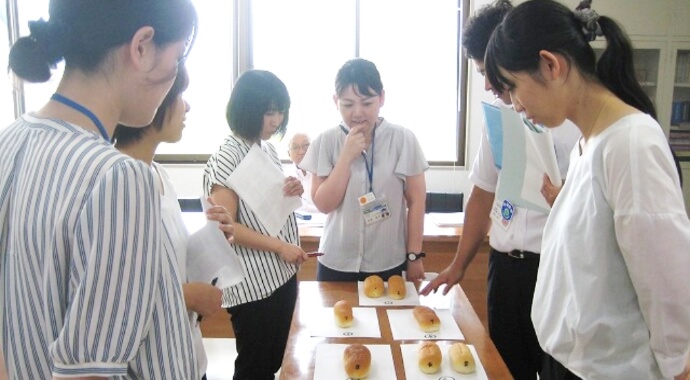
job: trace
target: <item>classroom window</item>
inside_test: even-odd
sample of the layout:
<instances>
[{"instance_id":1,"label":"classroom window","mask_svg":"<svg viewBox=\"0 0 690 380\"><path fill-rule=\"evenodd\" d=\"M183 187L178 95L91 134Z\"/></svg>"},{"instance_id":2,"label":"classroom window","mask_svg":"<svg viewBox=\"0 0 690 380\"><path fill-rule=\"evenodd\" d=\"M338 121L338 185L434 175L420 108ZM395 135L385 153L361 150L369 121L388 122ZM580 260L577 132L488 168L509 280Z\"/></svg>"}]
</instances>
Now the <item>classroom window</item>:
<instances>
[{"instance_id":1,"label":"classroom window","mask_svg":"<svg viewBox=\"0 0 690 380\"><path fill-rule=\"evenodd\" d=\"M199 15L200 25L194 47L187 61L191 81L185 96L191 107L182 141L175 144L161 144L156 160L174 162L204 162L218 147L230 131L225 120L225 108L234 80L248 68L271 70L285 82L291 95L292 104L287 136L299 130L313 137L341 121L332 99L335 73L348 58L361 57L373 61L380 71L386 92L386 102L380 113L389 121L404 126L415 132L429 161L436 164L464 165L465 145L464 106L466 102L466 62L461 55L461 29L470 0L224 0L220 1L194 0ZM23 84L24 110L34 110L41 106L54 91L61 74L59 67L48 84ZM28 35L27 21L48 17L48 0L8 0L18 3L20 36ZM274 141L282 158L287 159L287 141ZM6 64L7 52L1 56Z\"/></svg>"}]
</instances>

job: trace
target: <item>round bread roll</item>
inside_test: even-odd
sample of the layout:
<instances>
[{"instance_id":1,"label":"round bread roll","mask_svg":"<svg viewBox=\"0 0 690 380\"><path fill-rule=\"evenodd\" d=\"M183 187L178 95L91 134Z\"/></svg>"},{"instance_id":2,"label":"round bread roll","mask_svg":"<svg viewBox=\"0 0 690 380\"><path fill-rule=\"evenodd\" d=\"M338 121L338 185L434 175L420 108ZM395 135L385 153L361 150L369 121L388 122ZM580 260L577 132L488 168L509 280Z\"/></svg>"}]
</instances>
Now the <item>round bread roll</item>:
<instances>
[{"instance_id":1,"label":"round bread roll","mask_svg":"<svg viewBox=\"0 0 690 380\"><path fill-rule=\"evenodd\" d=\"M425 332L436 332L440 330L441 323L436 313L431 308L424 306L415 306L413 310L413 314L421 330Z\"/></svg>"},{"instance_id":2,"label":"round bread roll","mask_svg":"<svg viewBox=\"0 0 690 380\"><path fill-rule=\"evenodd\" d=\"M348 346L344 351L343 359L345 371L348 377L352 379L363 379L367 377L369 373L371 364L371 354L368 348L361 344L356 343Z\"/></svg>"},{"instance_id":3,"label":"round bread roll","mask_svg":"<svg viewBox=\"0 0 690 380\"><path fill-rule=\"evenodd\" d=\"M452 367L456 371L460 373L465 374L474 373L476 370L476 365L472 353L465 343L454 343L449 349L449 355Z\"/></svg>"},{"instance_id":4,"label":"round bread roll","mask_svg":"<svg viewBox=\"0 0 690 380\"><path fill-rule=\"evenodd\" d=\"M442 361L442 354L440 348L435 342L425 341L420 344L418 351L418 366L421 372L428 374L433 374L439 371L441 367Z\"/></svg>"},{"instance_id":5,"label":"round bread roll","mask_svg":"<svg viewBox=\"0 0 690 380\"><path fill-rule=\"evenodd\" d=\"M378 298L384 295L385 288L383 280L380 276L376 275L371 275L366 278L364 282L364 288L363 290L366 297L373 298Z\"/></svg>"},{"instance_id":6,"label":"round bread roll","mask_svg":"<svg viewBox=\"0 0 690 380\"><path fill-rule=\"evenodd\" d=\"M387 293L389 297L396 300L400 300L405 298L406 294L406 287L405 280L399 275L392 275L388 280L388 286Z\"/></svg>"},{"instance_id":7,"label":"round bread roll","mask_svg":"<svg viewBox=\"0 0 690 380\"><path fill-rule=\"evenodd\" d=\"M352 326L354 321L353 314L352 306L350 302L346 300L340 300L334 305L333 309L336 325L340 327L345 328Z\"/></svg>"}]
</instances>

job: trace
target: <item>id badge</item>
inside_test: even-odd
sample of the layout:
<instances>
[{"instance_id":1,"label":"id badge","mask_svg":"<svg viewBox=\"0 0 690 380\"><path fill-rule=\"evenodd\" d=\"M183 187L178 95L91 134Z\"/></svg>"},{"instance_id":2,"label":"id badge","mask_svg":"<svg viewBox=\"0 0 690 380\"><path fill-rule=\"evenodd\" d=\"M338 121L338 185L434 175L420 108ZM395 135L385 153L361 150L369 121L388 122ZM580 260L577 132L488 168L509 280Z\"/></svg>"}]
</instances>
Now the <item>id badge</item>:
<instances>
[{"instance_id":1,"label":"id badge","mask_svg":"<svg viewBox=\"0 0 690 380\"><path fill-rule=\"evenodd\" d=\"M365 221L367 225L370 225L386 219L390 217L390 213L388 207L386 197L376 198L372 192L369 192L359 198L360 207Z\"/></svg>"},{"instance_id":2,"label":"id badge","mask_svg":"<svg viewBox=\"0 0 690 380\"><path fill-rule=\"evenodd\" d=\"M500 226L505 230L508 229L512 221L515 211L515 209L511 202L505 200L503 201L498 201L494 202L491 212L491 218L494 223Z\"/></svg>"}]
</instances>

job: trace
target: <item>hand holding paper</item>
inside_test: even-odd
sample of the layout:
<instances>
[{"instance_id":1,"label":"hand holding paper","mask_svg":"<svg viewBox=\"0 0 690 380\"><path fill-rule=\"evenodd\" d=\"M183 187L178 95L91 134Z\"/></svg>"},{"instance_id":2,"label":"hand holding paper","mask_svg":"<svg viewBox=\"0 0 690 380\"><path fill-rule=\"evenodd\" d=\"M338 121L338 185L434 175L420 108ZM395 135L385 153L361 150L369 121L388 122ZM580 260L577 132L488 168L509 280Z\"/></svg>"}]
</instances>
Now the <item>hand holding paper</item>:
<instances>
[{"instance_id":1,"label":"hand holding paper","mask_svg":"<svg viewBox=\"0 0 690 380\"><path fill-rule=\"evenodd\" d=\"M552 184L561 184L562 180L556 157L552 135L549 129L533 125L521 117L515 110L505 107L497 107L484 103L485 118L491 146L495 159L500 160L501 165L497 162L497 167L501 168L501 172L496 197L501 200L509 200L513 205L541 212L548 212L551 207L542 194L543 177L546 172Z\"/></svg>"},{"instance_id":2,"label":"hand holding paper","mask_svg":"<svg viewBox=\"0 0 690 380\"><path fill-rule=\"evenodd\" d=\"M220 229L217 221L207 219L206 224L198 231L191 235L188 242L187 259L187 273L189 282L197 281L210 283L214 278L218 278L217 286L222 289L236 284L244 280L246 273L244 266L224 234ZM212 206L202 197L202 205L205 210Z\"/></svg>"}]
</instances>

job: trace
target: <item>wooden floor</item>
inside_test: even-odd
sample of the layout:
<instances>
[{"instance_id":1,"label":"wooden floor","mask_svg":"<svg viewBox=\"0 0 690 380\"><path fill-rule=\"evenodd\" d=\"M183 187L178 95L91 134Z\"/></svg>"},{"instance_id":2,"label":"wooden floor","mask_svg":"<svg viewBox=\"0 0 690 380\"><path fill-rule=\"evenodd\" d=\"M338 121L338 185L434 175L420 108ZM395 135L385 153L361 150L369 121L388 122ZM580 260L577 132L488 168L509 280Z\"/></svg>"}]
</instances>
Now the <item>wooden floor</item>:
<instances>
[{"instance_id":1,"label":"wooden floor","mask_svg":"<svg viewBox=\"0 0 690 380\"><path fill-rule=\"evenodd\" d=\"M488 332L486 295L486 283L488 267L488 255L489 249L488 242L485 242L468 269L461 285L469 300L484 326ZM457 242L424 242L424 250L427 254L424 263L426 272L440 272L453 260ZM219 312L208 318L204 319L201 324L202 332L204 337L234 337L229 320L229 315L224 312ZM316 259L311 259L303 264L298 274L298 280L316 280ZM311 243L303 243L302 247L308 252L318 249Z\"/></svg>"}]
</instances>

